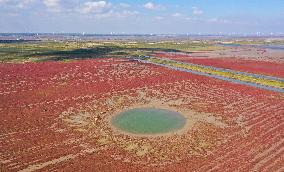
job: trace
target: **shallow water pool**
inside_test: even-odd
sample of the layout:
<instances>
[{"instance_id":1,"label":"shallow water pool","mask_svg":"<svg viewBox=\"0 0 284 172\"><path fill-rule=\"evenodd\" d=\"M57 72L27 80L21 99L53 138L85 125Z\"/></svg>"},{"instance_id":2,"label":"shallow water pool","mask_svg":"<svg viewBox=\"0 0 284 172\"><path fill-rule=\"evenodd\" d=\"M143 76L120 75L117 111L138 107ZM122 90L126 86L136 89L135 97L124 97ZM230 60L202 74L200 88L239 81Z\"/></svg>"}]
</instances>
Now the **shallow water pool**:
<instances>
[{"instance_id":1,"label":"shallow water pool","mask_svg":"<svg viewBox=\"0 0 284 172\"><path fill-rule=\"evenodd\" d=\"M128 133L145 135L158 134L163 134L176 131L183 128L185 126L186 122L186 118L182 115L176 112L168 110L163 109L149 108L135 108L137 109L133 109L122 112L115 116L111 119L111 124L116 128L122 131L124 131Z\"/></svg>"}]
</instances>

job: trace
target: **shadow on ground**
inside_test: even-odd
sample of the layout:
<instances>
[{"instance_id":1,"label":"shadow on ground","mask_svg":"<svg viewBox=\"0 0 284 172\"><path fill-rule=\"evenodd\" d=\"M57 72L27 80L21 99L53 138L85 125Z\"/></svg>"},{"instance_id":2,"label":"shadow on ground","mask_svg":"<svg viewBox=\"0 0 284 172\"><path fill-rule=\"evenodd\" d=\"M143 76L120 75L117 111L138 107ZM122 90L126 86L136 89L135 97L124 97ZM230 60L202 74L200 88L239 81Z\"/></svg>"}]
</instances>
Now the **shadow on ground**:
<instances>
[{"instance_id":1,"label":"shadow on ground","mask_svg":"<svg viewBox=\"0 0 284 172\"><path fill-rule=\"evenodd\" d=\"M126 56L131 55L131 51L133 53L141 51L146 51L152 53L156 51L171 52L184 52L177 50L173 49L153 48L127 48L116 46L98 46L100 47L92 48L84 48L72 50L60 51L52 51L41 53L37 53L28 55L28 56L43 57L42 61L59 61L77 59L82 59L99 58L110 57L110 55L117 56L115 55Z\"/></svg>"},{"instance_id":2,"label":"shadow on ground","mask_svg":"<svg viewBox=\"0 0 284 172\"><path fill-rule=\"evenodd\" d=\"M23 43L38 42L40 42L40 40L0 40L0 43L3 44L8 44Z\"/></svg>"}]
</instances>

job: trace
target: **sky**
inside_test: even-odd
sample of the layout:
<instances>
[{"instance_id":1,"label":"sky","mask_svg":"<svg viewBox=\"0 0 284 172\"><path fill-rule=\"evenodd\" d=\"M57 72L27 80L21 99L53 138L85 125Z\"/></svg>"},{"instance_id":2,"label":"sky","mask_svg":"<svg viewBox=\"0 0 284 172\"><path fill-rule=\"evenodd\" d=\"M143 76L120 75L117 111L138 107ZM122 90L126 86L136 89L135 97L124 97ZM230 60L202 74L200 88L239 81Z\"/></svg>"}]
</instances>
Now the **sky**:
<instances>
[{"instance_id":1,"label":"sky","mask_svg":"<svg viewBox=\"0 0 284 172\"><path fill-rule=\"evenodd\" d=\"M211 34L223 33L226 34L241 33L245 34L261 32L262 33L284 33L284 0L173 0L109 0L0 0L0 33L20 33L24 32L43 33L78 33L107 34L111 33L124 34Z\"/></svg>"}]
</instances>

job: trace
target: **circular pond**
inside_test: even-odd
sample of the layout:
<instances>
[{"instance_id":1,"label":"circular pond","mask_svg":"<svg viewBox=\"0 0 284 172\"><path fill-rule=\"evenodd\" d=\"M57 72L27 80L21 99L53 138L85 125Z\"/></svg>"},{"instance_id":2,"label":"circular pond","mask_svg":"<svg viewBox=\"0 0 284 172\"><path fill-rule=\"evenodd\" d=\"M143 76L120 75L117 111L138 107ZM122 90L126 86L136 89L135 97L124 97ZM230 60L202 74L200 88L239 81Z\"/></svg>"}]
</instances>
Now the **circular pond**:
<instances>
[{"instance_id":1,"label":"circular pond","mask_svg":"<svg viewBox=\"0 0 284 172\"><path fill-rule=\"evenodd\" d=\"M150 135L163 134L176 131L183 128L185 126L186 122L186 118L182 115L176 112L163 109L149 108L135 108L137 109L132 109L118 114L111 119L111 124L116 128L122 131L124 131L128 133L142 135Z\"/></svg>"}]
</instances>

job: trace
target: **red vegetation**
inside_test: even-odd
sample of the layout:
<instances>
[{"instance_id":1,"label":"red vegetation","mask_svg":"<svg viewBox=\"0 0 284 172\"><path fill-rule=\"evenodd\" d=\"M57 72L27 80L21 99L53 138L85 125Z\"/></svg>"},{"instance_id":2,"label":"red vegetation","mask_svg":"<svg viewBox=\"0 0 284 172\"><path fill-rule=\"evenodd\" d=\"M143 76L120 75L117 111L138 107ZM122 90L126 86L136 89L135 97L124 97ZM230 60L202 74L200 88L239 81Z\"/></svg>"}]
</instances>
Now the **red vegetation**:
<instances>
[{"instance_id":1,"label":"red vegetation","mask_svg":"<svg viewBox=\"0 0 284 172\"><path fill-rule=\"evenodd\" d=\"M192 63L201 65L217 67L221 68L230 69L238 71L248 72L257 74L261 74L266 75L278 77L284 77L284 64L282 63L278 63L262 61L252 60L248 60L233 58L212 58L204 57L200 56L196 57L193 55L171 54L166 54L163 53L159 54L154 54L157 56L163 58L167 58L179 61Z\"/></svg>"},{"instance_id":2,"label":"red vegetation","mask_svg":"<svg viewBox=\"0 0 284 172\"><path fill-rule=\"evenodd\" d=\"M217 171L256 171L260 170L269 171L276 171L283 168L284 108L283 94L263 90L252 87L231 83L219 80L147 64L143 64L122 59L99 59L95 60L84 60L66 63L60 62L31 63L23 64L0 64L0 113L1 117L0 124L0 161L4 170L15 171L30 168L48 171L56 170L75 171L98 171L107 170L124 171L125 169L135 171L151 171L155 170L176 171L184 170L189 171L206 171L215 169ZM115 94L125 94L132 97L136 89L146 88L158 91L165 95L174 95L179 98L190 99L190 103L183 105L188 108L200 112L209 113L224 120L230 127L221 131L228 136L228 140L220 140L220 146L213 149L211 153L192 156L181 155L183 152L176 152L176 156L181 156L180 161L171 164L154 166L143 164L137 164L116 159L113 155L119 155L123 157L133 156L117 148L113 147L93 153L88 153L81 144L88 143L95 150L98 146L93 139L82 133L67 128L61 131L56 130L57 126L65 127L59 118L61 113L71 107L76 108L85 108L86 104L95 100ZM277 66L272 69L256 68L259 64L261 66L265 64L260 61L257 65L252 62L237 66L245 62L239 61L235 62L221 59L187 59L191 62L219 67L226 65L234 69L240 69L283 76L283 69ZM32 166L39 163L39 166ZM148 96L155 93L151 92Z\"/></svg>"}]
</instances>

